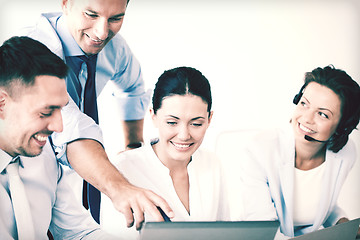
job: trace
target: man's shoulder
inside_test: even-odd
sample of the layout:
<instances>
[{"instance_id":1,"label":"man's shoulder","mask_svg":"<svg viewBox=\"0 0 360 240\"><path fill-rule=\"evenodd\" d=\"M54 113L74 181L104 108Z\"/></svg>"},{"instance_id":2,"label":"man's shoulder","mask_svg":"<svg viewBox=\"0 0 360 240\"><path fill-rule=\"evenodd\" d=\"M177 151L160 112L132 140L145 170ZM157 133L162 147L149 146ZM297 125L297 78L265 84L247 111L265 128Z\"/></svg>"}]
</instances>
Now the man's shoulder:
<instances>
[{"instance_id":1,"label":"man's shoulder","mask_svg":"<svg viewBox=\"0 0 360 240\"><path fill-rule=\"evenodd\" d=\"M110 54L114 55L118 55L130 54L130 49L125 39L119 34L117 34L108 42L104 48L100 53L105 53L106 55Z\"/></svg>"},{"instance_id":2,"label":"man's shoulder","mask_svg":"<svg viewBox=\"0 0 360 240\"><path fill-rule=\"evenodd\" d=\"M61 13L44 13L40 15L35 24L32 24L24 27L19 30L18 31L17 35L25 35L30 37L32 36L36 37L39 35L43 35L43 34L47 35L52 32L50 31L51 29L53 33L55 33L54 26L54 24L57 18L61 16Z\"/></svg>"},{"instance_id":3,"label":"man's shoulder","mask_svg":"<svg viewBox=\"0 0 360 240\"><path fill-rule=\"evenodd\" d=\"M122 47L123 45L127 45L126 41L123 36L119 33L117 34L111 39L107 45L107 46L109 45L113 45L115 47Z\"/></svg>"},{"instance_id":4,"label":"man's shoulder","mask_svg":"<svg viewBox=\"0 0 360 240\"><path fill-rule=\"evenodd\" d=\"M21 36L27 36L40 42L47 46L49 49L63 59L63 52L61 42L58 36L54 27L54 24L57 18L61 16L61 13L43 13L39 18L35 24L23 28L18 31L16 35Z\"/></svg>"},{"instance_id":5,"label":"man's shoulder","mask_svg":"<svg viewBox=\"0 0 360 240\"><path fill-rule=\"evenodd\" d=\"M100 52L98 56L98 64L103 64L112 63L112 66L114 66L118 67L127 65L127 62L131 60L133 56L133 55L131 51L124 38L119 34L118 34L112 38Z\"/></svg>"}]
</instances>

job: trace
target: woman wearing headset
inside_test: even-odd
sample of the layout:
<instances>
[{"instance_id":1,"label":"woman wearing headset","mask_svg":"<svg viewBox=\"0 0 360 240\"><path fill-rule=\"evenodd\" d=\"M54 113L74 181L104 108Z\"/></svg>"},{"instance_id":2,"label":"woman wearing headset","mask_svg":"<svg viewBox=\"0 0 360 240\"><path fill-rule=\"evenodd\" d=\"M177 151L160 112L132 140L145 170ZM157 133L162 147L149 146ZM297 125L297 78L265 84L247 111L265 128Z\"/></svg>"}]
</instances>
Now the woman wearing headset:
<instances>
[{"instance_id":1,"label":"woman wearing headset","mask_svg":"<svg viewBox=\"0 0 360 240\"><path fill-rule=\"evenodd\" d=\"M246 220L279 220L281 233L286 236L292 237L318 230L321 226L328 227L348 220L343 212L336 204L340 190L356 159L356 151L354 143L348 139L349 135L359 122L360 110L360 89L358 84L345 72L330 66L323 68L317 68L305 74L305 83L293 101L297 105L287 129L270 131L256 136L254 140L248 147L244 158L240 159L242 166L240 175L244 184L243 191L244 205Z\"/></svg>"}]
</instances>

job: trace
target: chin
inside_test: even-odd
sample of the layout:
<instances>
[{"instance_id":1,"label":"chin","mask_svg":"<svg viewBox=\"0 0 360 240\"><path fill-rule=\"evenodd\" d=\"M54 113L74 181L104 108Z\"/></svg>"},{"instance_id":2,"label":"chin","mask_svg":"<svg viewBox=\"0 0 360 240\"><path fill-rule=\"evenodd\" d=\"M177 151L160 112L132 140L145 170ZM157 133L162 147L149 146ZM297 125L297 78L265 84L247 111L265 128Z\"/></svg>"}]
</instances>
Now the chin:
<instances>
[{"instance_id":1,"label":"chin","mask_svg":"<svg viewBox=\"0 0 360 240\"><path fill-rule=\"evenodd\" d=\"M94 49L86 51L87 52L83 51L87 54L85 55L89 55L87 56L98 54L103 48L99 49Z\"/></svg>"},{"instance_id":2,"label":"chin","mask_svg":"<svg viewBox=\"0 0 360 240\"><path fill-rule=\"evenodd\" d=\"M42 150L44 149L40 148L35 150L33 149L29 151L26 151L23 155L27 157L34 157L39 156L42 152Z\"/></svg>"}]
</instances>

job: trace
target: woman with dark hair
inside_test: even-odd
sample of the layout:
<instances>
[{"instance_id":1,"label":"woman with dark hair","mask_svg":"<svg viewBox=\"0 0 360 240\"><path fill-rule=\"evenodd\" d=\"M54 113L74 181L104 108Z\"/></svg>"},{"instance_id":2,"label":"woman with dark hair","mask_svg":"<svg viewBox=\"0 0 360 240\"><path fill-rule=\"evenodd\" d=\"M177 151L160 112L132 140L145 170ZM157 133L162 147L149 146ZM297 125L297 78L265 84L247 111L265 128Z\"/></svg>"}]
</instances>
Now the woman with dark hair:
<instances>
[{"instance_id":1,"label":"woman with dark hair","mask_svg":"<svg viewBox=\"0 0 360 240\"><path fill-rule=\"evenodd\" d=\"M150 111L151 118L159 133L158 138L140 148L120 153L117 158L112 160L113 163L133 185L151 190L166 200L174 213L170 221L209 221L224 220L225 214L224 193L220 163L214 154L199 148L211 121L213 112L211 111L212 101L210 85L207 79L197 69L186 67L178 67L164 72L159 78L154 90L152 101L153 107ZM104 229L124 237L125 226L120 231L119 226L107 226L107 219L113 223L117 223L116 218L120 216L118 212L114 210L103 214L107 217L102 219ZM149 216L145 216L145 221L155 221ZM136 234L128 237L135 238Z\"/></svg>"},{"instance_id":2,"label":"woman with dark hair","mask_svg":"<svg viewBox=\"0 0 360 240\"><path fill-rule=\"evenodd\" d=\"M348 220L344 212L337 205L337 199L343 184L356 159L356 152L354 143L349 139L349 135L359 122L360 110L360 89L358 84L345 72L330 66L323 68L317 68L305 74L305 83L293 101L296 106L289 129L280 129L263 133L255 137L254 141L247 146L246 153L241 160L242 167L240 175L244 184L243 195L246 220L280 220L280 232L285 236L292 237L318 230L321 226L328 227Z\"/></svg>"}]
</instances>

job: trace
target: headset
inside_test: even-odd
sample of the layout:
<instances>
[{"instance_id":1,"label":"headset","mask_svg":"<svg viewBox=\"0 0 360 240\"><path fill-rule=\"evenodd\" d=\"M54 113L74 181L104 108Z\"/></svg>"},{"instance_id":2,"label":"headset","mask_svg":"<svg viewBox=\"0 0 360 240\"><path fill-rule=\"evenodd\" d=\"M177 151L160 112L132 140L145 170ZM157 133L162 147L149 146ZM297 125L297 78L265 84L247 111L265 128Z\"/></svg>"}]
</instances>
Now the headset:
<instances>
[{"instance_id":1,"label":"headset","mask_svg":"<svg viewBox=\"0 0 360 240\"><path fill-rule=\"evenodd\" d=\"M304 90L307 85L308 84L304 84L301 88L299 92L299 93L294 96L293 102L296 106L298 104L303 94Z\"/></svg>"},{"instance_id":2,"label":"headset","mask_svg":"<svg viewBox=\"0 0 360 240\"><path fill-rule=\"evenodd\" d=\"M335 133L330 137L330 139L324 141L322 140L315 139L307 135L304 136L304 138L308 141L313 141L325 143L332 145L334 140L337 138L341 137L341 135L346 135L348 136L355 127L354 127L348 125L351 125L348 120L346 123L342 124L343 126L337 129ZM299 92L295 95L293 99L293 103L296 105L298 104L303 94L304 90L308 84L309 83L305 83L301 88Z\"/></svg>"}]
</instances>

